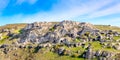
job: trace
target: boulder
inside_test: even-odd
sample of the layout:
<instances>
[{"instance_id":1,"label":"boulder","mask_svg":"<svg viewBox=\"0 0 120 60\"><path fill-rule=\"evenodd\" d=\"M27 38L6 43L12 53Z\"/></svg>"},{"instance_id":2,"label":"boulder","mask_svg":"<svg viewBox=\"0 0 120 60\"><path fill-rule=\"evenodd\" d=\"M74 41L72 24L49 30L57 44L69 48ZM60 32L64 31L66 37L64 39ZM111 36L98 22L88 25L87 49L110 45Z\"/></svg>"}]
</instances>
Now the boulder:
<instances>
[{"instance_id":1,"label":"boulder","mask_svg":"<svg viewBox=\"0 0 120 60\"><path fill-rule=\"evenodd\" d=\"M44 43L46 44L41 44L41 47L51 47L53 45L49 43Z\"/></svg>"},{"instance_id":2,"label":"boulder","mask_svg":"<svg viewBox=\"0 0 120 60\"><path fill-rule=\"evenodd\" d=\"M65 48L64 47L60 47L58 50L58 54L61 55L63 55L65 50Z\"/></svg>"},{"instance_id":3,"label":"boulder","mask_svg":"<svg viewBox=\"0 0 120 60\"><path fill-rule=\"evenodd\" d=\"M97 38L98 41L102 41L103 38L100 34Z\"/></svg>"},{"instance_id":4,"label":"boulder","mask_svg":"<svg viewBox=\"0 0 120 60\"><path fill-rule=\"evenodd\" d=\"M3 43L0 47L0 48L4 48L9 46L5 44L4 44Z\"/></svg>"},{"instance_id":5,"label":"boulder","mask_svg":"<svg viewBox=\"0 0 120 60\"><path fill-rule=\"evenodd\" d=\"M117 50L120 50L120 46L118 45L114 45L113 48Z\"/></svg>"},{"instance_id":6,"label":"boulder","mask_svg":"<svg viewBox=\"0 0 120 60\"><path fill-rule=\"evenodd\" d=\"M103 51L101 55L103 57L107 57L108 56L108 52L107 51Z\"/></svg>"},{"instance_id":7,"label":"boulder","mask_svg":"<svg viewBox=\"0 0 120 60\"><path fill-rule=\"evenodd\" d=\"M17 57L19 55L16 53L12 54Z\"/></svg>"},{"instance_id":8,"label":"boulder","mask_svg":"<svg viewBox=\"0 0 120 60\"><path fill-rule=\"evenodd\" d=\"M96 50L95 56L97 57L101 56L101 51L99 49L97 52Z\"/></svg>"},{"instance_id":9,"label":"boulder","mask_svg":"<svg viewBox=\"0 0 120 60\"><path fill-rule=\"evenodd\" d=\"M59 43L69 44L70 43L66 40L68 39L62 38L60 38L58 42Z\"/></svg>"},{"instance_id":10,"label":"boulder","mask_svg":"<svg viewBox=\"0 0 120 60\"><path fill-rule=\"evenodd\" d=\"M4 48L3 53L6 54L8 53L9 49L8 48Z\"/></svg>"},{"instance_id":11,"label":"boulder","mask_svg":"<svg viewBox=\"0 0 120 60\"><path fill-rule=\"evenodd\" d=\"M119 36L119 33L118 32L114 32L113 35L115 36Z\"/></svg>"},{"instance_id":12,"label":"boulder","mask_svg":"<svg viewBox=\"0 0 120 60\"><path fill-rule=\"evenodd\" d=\"M61 35L64 36L68 33L65 29L61 29L60 32Z\"/></svg>"},{"instance_id":13,"label":"boulder","mask_svg":"<svg viewBox=\"0 0 120 60\"><path fill-rule=\"evenodd\" d=\"M86 52L85 53L85 57L86 59L91 60L93 57L94 56L93 51L90 44L89 45Z\"/></svg>"},{"instance_id":14,"label":"boulder","mask_svg":"<svg viewBox=\"0 0 120 60\"><path fill-rule=\"evenodd\" d=\"M2 29L2 32L9 32L9 29Z\"/></svg>"},{"instance_id":15,"label":"boulder","mask_svg":"<svg viewBox=\"0 0 120 60\"><path fill-rule=\"evenodd\" d=\"M14 34L10 31L9 30L7 36L12 37L13 37Z\"/></svg>"}]
</instances>

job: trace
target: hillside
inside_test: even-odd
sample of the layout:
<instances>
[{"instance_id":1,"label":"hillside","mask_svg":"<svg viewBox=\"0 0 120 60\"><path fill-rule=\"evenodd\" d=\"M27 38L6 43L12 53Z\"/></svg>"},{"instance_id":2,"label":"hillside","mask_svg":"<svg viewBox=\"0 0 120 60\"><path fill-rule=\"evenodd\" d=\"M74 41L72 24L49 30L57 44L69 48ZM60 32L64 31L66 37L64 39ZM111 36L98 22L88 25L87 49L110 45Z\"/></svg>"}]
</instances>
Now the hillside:
<instances>
[{"instance_id":1,"label":"hillside","mask_svg":"<svg viewBox=\"0 0 120 60\"><path fill-rule=\"evenodd\" d=\"M101 30L112 30L120 32L120 27L107 25L95 25L95 27Z\"/></svg>"},{"instance_id":2,"label":"hillside","mask_svg":"<svg viewBox=\"0 0 120 60\"><path fill-rule=\"evenodd\" d=\"M119 60L120 54L120 29L119 27L104 25L94 25L89 23L83 22L67 21L63 21L61 22L36 22L29 24L10 24L3 26L0 27L0 56L1 56L0 60L85 60L83 59L92 60L112 60L116 59Z\"/></svg>"}]
</instances>

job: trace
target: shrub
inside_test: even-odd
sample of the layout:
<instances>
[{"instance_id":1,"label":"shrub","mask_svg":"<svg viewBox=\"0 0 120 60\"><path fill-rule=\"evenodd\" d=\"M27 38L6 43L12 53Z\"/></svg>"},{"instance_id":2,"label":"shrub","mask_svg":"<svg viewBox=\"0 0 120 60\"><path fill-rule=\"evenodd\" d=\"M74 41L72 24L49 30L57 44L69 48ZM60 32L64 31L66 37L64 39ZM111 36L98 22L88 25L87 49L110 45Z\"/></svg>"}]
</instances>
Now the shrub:
<instances>
[{"instance_id":1,"label":"shrub","mask_svg":"<svg viewBox=\"0 0 120 60\"><path fill-rule=\"evenodd\" d=\"M56 29L53 27L48 30L53 31Z\"/></svg>"}]
</instances>

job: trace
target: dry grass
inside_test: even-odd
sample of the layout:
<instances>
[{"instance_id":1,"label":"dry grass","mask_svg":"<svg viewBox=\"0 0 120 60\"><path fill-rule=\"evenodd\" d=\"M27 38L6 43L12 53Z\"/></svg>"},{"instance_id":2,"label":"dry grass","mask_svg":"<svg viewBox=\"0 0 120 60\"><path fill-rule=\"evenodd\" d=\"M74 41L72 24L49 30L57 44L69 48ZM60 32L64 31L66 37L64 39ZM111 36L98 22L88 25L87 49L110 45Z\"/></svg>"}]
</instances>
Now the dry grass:
<instances>
[{"instance_id":1,"label":"dry grass","mask_svg":"<svg viewBox=\"0 0 120 60\"><path fill-rule=\"evenodd\" d=\"M101 30L112 30L120 32L120 27L107 25L95 25L95 27Z\"/></svg>"},{"instance_id":2,"label":"dry grass","mask_svg":"<svg viewBox=\"0 0 120 60\"><path fill-rule=\"evenodd\" d=\"M0 30L3 29L15 29L19 28L23 28L27 25L24 23L20 23L22 24L9 24L2 26L0 26Z\"/></svg>"}]
</instances>

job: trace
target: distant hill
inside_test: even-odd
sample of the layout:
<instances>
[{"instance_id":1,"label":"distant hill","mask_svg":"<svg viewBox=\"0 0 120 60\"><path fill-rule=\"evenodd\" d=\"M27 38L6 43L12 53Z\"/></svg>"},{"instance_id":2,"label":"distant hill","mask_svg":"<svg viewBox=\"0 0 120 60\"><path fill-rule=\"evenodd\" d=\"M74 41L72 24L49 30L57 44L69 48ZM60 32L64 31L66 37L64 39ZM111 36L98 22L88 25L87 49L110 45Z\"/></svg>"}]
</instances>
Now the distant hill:
<instances>
[{"instance_id":1,"label":"distant hill","mask_svg":"<svg viewBox=\"0 0 120 60\"><path fill-rule=\"evenodd\" d=\"M120 31L120 27L108 25L94 25L95 27L101 30L111 30ZM0 29L9 28L13 28L18 27L19 28L23 28L28 24L26 23L21 23L17 24L9 24L2 26L0 26ZM55 23L59 23L57 22L52 22Z\"/></svg>"},{"instance_id":2,"label":"distant hill","mask_svg":"<svg viewBox=\"0 0 120 60\"><path fill-rule=\"evenodd\" d=\"M107 25L95 25L95 27L101 30L112 30L119 31L120 33L120 27Z\"/></svg>"}]
</instances>

